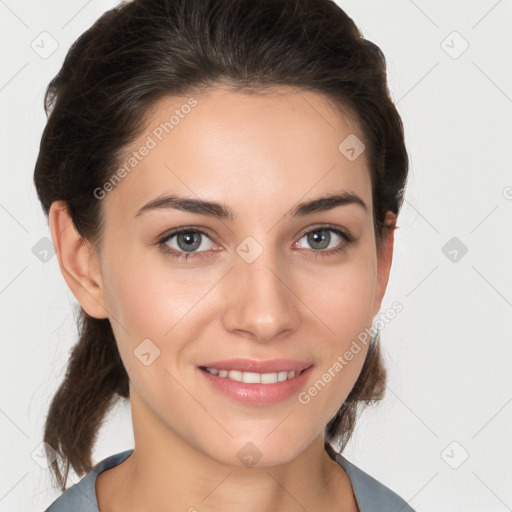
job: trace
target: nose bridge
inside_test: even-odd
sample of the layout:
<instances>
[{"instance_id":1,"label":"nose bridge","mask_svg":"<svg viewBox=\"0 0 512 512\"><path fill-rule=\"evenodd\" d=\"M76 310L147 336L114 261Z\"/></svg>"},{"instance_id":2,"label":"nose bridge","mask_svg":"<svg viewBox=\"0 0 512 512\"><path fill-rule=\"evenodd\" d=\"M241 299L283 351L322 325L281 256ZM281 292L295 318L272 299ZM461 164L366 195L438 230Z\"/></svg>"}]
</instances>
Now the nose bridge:
<instances>
[{"instance_id":1,"label":"nose bridge","mask_svg":"<svg viewBox=\"0 0 512 512\"><path fill-rule=\"evenodd\" d=\"M260 341L269 341L284 330L297 328L298 313L292 292L287 288L287 273L278 253L273 247L263 246L251 237L247 237L238 247L230 284L231 292L225 317L226 329L233 331L243 331ZM268 242L273 237L265 237Z\"/></svg>"}]
</instances>

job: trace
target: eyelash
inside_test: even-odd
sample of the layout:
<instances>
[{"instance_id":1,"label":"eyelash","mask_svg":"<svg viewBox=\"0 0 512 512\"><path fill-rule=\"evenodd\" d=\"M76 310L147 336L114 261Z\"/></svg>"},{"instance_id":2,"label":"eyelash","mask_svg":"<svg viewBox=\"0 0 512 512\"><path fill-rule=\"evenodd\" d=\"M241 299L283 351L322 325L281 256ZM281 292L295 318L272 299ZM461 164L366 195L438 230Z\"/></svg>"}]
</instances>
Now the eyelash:
<instances>
[{"instance_id":1,"label":"eyelash","mask_svg":"<svg viewBox=\"0 0 512 512\"><path fill-rule=\"evenodd\" d=\"M193 258L197 257L204 258L212 255L218 251L208 252L204 255L200 255L202 251L198 253L192 253L180 252L169 247L166 243L175 236L181 233L198 233L211 239L210 235L202 229L187 227L182 227L174 230L158 240L157 245L163 253L172 257L178 260L186 260L191 257ZM330 231L342 237L344 241L341 246L334 249L326 250L310 250L315 258L337 254L346 251L355 240L351 235L331 226L326 225L314 228L303 233L299 238L299 240L310 233L318 231Z\"/></svg>"}]
</instances>

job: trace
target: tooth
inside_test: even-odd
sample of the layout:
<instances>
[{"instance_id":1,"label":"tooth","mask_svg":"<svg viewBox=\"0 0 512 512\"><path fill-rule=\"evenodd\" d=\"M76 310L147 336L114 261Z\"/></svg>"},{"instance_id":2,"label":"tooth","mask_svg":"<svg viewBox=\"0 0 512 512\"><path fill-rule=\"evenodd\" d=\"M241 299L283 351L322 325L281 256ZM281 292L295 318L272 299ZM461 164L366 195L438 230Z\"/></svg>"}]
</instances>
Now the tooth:
<instances>
[{"instance_id":1,"label":"tooth","mask_svg":"<svg viewBox=\"0 0 512 512\"><path fill-rule=\"evenodd\" d=\"M219 370L215 368L206 368L206 371L212 374L223 378L227 377L235 381L254 384L254 383L271 384L278 382L282 382L295 377L299 372L294 371L294 370L260 374L256 372L244 372L236 370Z\"/></svg>"},{"instance_id":2,"label":"tooth","mask_svg":"<svg viewBox=\"0 0 512 512\"><path fill-rule=\"evenodd\" d=\"M260 383L260 379L261 375L259 373L247 372L243 372L243 382L246 383Z\"/></svg>"},{"instance_id":3,"label":"tooth","mask_svg":"<svg viewBox=\"0 0 512 512\"><path fill-rule=\"evenodd\" d=\"M228 377L231 379L239 382L243 382L243 372L234 370L231 370L230 372L229 370Z\"/></svg>"},{"instance_id":4,"label":"tooth","mask_svg":"<svg viewBox=\"0 0 512 512\"><path fill-rule=\"evenodd\" d=\"M286 380L288 377L288 372L286 371L280 371L278 374L278 382L280 382Z\"/></svg>"},{"instance_id":5,"label":"tooth","mask_svg":"<svg viewBox=\"0 0 512 512\"><path fill-rule=\"evenodd\" d=\"M266 374L261 374L261 383L264 384L272 384L277 382L277 373L264 373Z\"/></svg>"}]
</instances>

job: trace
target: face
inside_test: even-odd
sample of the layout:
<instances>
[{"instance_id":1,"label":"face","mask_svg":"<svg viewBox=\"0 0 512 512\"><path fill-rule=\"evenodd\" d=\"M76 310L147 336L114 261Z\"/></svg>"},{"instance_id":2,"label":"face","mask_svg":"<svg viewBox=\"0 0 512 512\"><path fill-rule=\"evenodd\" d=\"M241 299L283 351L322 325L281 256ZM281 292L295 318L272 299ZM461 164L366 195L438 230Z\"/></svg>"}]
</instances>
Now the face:
<instances>
[{"instance_id":1,"label":"face","mask_svg":"<svg viewBox=\"0 0 512 512\"><path fill-rule=\"evenodd\" d=\"M374 232L370 175L365 151L356 159L348 159L338 147L350 135L363 139L361 132L320 94L279 87L272 93L250 95L217 89L189 98L165 98L149 114L147 127L122 160L128 170L116 186L110 186L100 205L105 219L100 265L102 300L112 324L122 359L129 375L134 424L156 427L152 435L181 440L211 458L230 465L243 465L239 454L258 448L263 466L289 462L318 437L346 398L362 368L368 345L361 345L350 361L343 357L378 312L387 280L386 261L379 260ZM328 203L315 200L338 195L346 199ZM180 198L195 201L179 204Z\"/></svg>"}]
</instances>

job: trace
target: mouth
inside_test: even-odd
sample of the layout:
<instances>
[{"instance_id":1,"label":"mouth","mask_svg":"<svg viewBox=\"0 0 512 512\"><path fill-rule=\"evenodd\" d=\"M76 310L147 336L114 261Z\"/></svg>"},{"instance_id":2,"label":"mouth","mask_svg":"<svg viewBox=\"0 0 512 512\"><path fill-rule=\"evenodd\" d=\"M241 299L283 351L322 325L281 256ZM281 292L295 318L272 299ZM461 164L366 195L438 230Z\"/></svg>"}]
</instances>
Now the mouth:
<instances>
[{"instance_id":1,"label":"mouth","mask_svg":"<svg viewBox=\"0 0 512 512\"><path fill-rule=\"evenodd\" d=\"M243 359L213 362L197 367L211 387L223 395L242 403L253 405L268 405L285 400L297 392L304 386L312 371L314 363L286 360L275 360L259 361Z\"/></svg>"}]
</instances>

